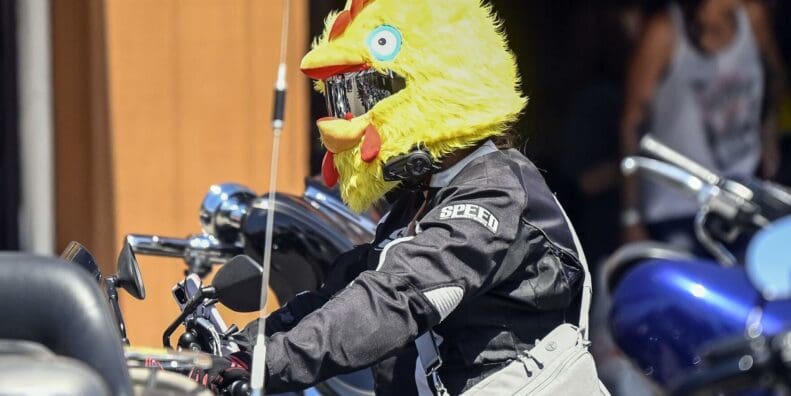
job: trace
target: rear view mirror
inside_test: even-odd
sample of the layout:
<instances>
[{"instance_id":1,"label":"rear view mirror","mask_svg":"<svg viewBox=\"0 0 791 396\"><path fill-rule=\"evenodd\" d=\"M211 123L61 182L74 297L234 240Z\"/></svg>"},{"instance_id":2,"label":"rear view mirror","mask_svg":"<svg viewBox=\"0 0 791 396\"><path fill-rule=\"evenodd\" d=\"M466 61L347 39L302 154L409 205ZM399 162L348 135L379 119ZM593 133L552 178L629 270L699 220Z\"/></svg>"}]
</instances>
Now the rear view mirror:
<instances>
[{"instance_id":1,"label":"rear view mirror","mask_svg":"<svg viewBox=\"0 0 791 396\"><path fill-rule=\"evenodd\" d=\"M791 216L776 222L756 235L748 248L747 257L747 273L751 282L761 293L766 300L771 301L791 298Z\"/></svg>"},{"instance_id":2,"label":"rear view mirror","mask_svg":"<svg viewBox=\"0 0 791 396\"><path fill-rule=\"evenodd\" d=\"M259 310L260 306L260 299L262 275L262 269L254 260L247 256L236 256L220 268L214 278L212 285L215 289L217 299L224 305L236 312L254 312Z\"/></svg>"},{"instance_id":3,"label":"rear view mirror","mask_svg":"<svg viewBox=\"0 0 791 396\"><path fill-rule=\"evenodd\" d=\"M88 271L97 282L101 280L101 273L94 257L89 250L79 243L73 241L70 242L62 253L60 257L65 260L76 264Z\"/></svg>"},{"instance_id":4,"label":"rear view mirror","mask_svg":"<svg viewBox=\"0 0 791 396\"><path fill-rule=\"evenodd\" d=\"M115 277L115 284L128 292L134 297L141 300L145 298L145 290L143 281L138 262L130 244L125 237L122 249L117 260L117 274Z\"/></svg>"}]
</instances>

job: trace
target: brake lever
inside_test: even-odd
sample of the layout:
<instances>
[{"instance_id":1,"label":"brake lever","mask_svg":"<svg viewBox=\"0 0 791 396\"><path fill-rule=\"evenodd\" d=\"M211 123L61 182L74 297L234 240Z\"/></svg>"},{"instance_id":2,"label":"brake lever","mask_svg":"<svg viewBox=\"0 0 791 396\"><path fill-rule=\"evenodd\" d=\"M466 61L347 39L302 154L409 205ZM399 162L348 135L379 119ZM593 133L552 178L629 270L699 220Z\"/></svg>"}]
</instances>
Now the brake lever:
<instances>
[{"instance_id":1,"label":"brake lever","mask_svg":"<svg viewBox=\"0 0 791 396\"><path fill-rule=\"evenodd\" d=\"M236 324L232 324L225 332L221 334L221 336L223 340L227 340L232 336L239 332L239 330L240 330Z\"/></svg>"},{"instance_id":2,"label":"brake lever","mask_svg":"<svg viewBox=\"0 0 791 396\"><path fill-rule=\"evenodd\" d=\"M649 134L642 138L639 144L642 151L646 153L678 168L700 179L706 183L712 185L719 185L721 181L720 177L705 167L682 154L661 143Z\"/></svg>"}]
</instances>

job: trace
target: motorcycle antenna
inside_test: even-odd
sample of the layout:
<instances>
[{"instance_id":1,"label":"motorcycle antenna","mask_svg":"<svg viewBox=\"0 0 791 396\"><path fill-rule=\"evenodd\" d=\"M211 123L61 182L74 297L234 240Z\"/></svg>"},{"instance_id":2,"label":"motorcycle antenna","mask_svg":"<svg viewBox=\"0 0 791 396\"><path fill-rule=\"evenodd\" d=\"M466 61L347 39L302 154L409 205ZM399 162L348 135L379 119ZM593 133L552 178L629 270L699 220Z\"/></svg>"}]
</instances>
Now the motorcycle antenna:
<instances>
[{"instance_id":1,"label":"motorcycle antenna","mask_svg":"<svg viewBox=\"0 0 791 396\"><path fill-rule=\"evenodd\" d=\"M271 159L269 191L267 205L268 216L267 214L263 267L262 283L260 299L260 312L258 320L258 326L252 361L251 374L251 382L252 396L263 396L265 387L266 342L265 333L266 306L269 286L269 275L271 266L272 244L276 200L275 199L278 169L280 140L284 125L287 83L287 61L288 39L291 5L291 0L283 0L283 13L279 63L275 88L273 119L272 123L273 135L273 141Z\"/></svg>"}]
</instances>

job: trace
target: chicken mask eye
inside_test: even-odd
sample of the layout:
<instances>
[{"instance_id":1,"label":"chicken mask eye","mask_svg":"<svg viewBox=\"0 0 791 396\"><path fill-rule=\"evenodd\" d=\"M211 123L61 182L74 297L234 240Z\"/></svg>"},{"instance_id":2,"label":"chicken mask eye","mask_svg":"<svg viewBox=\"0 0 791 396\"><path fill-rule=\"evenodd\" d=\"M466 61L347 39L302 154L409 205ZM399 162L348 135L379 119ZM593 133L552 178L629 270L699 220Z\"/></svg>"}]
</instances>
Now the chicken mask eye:
<instances>
[{"instance_id":1,"label":"chicken mask eye","mask_svg":"<svg viewBox=\"0 0 791 396\"><path fill-rule=\"evenodd\" d=\"M402 43L402 36L398 29L389 25L382 25L377 28L369 35L368 42L369 49L374 58L380 61L388 61L392 60L397 56L401 49Z\"/></svg>"}]
</instances>

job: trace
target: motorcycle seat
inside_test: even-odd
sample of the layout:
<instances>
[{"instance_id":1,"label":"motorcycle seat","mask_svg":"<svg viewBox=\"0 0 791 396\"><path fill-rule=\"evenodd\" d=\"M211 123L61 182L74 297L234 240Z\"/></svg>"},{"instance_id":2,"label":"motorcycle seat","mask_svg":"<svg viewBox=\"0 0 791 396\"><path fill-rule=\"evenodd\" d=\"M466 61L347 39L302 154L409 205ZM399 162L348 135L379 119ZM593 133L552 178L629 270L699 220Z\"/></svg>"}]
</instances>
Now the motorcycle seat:
<instances>
[{"instance_id":1,"label":"motorcycle seat","mask_svg":"<svg viewBox=\"0 0 791 396\"><path fill-rule=\"evenodd\" d=\"M680 261L691 260L695 258L693 254L687 251L681 250L671 245L654 241L642 241L625 245L620 248L607 259L603 266L603 276L604 286L610 294L618 284L622 277L635 265L647 260L676 260Z\"/></svg>"},{"instance_id":2,"label":"motorcycle seat","mask_svg":"<svg viewBox=\"0 0 791 396\"><path fill-rule=\"evenodd\" d=\"M0 309L4 319L0 325L0 339L23 340L39 343L60 357L82 362L100 377L113 395L122 396L132 395L132 388L121 343L120 333L110 311L107 299L97 283L85 270L73 264L59 259L11 253L0 253ZM62 377L56 377L47 370L31 370L30 375L37 374L41 382L49 382ZM64 363L62 372L69 372ZM35 368L37 363L31 363Z\"/></svg>"},{"instance_id":3,"label":"motorcycle seat","mask_svg":"<svg viewBox=\"0 0 791 396\"><path fill-rule=\"evenodd\" d=\"M55 355L54 353L43 345L39 343L22 340L4 340L0 339L0 358L8 357L4 355L18 355L42 358L47 358Z\"/></svg>"},{"instance_id":4,"label":"motorcycle seat","mask_svg":"<svg viewBox=\"0 0 791 396\"><path fill-rule=\"evenodd\" d=\"M39 344L31 343L2 342L0 354L0 384L2 384L2 394L13 395L40 395L47 396L51 395L88 396L109 396L110 392L104 382L97 373L80 361L55 355Z\"/></svg>"}]
</instances>

